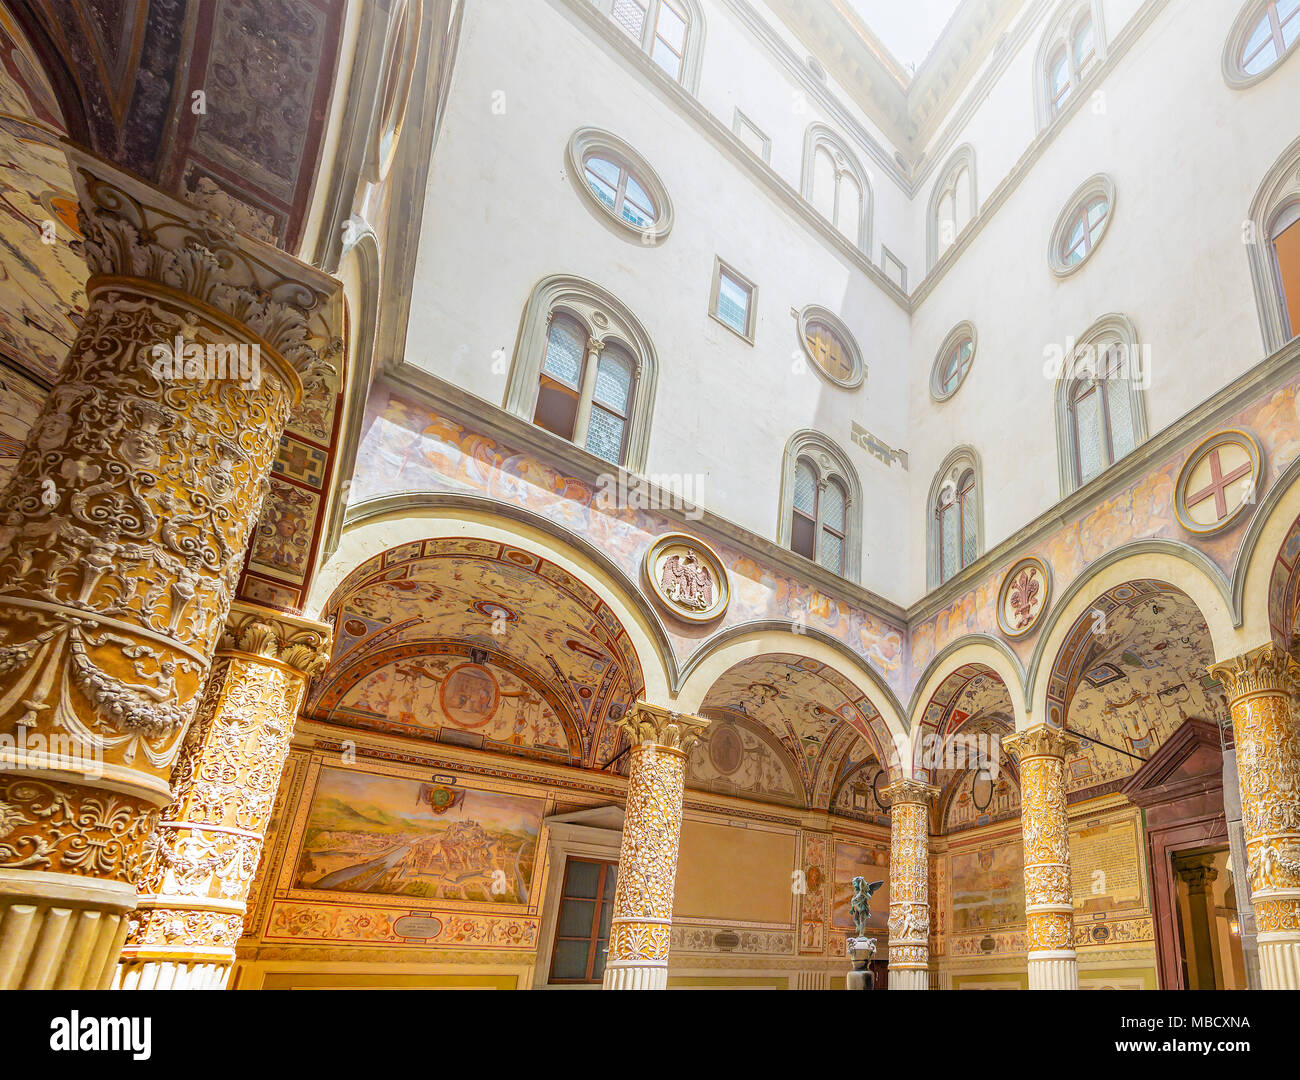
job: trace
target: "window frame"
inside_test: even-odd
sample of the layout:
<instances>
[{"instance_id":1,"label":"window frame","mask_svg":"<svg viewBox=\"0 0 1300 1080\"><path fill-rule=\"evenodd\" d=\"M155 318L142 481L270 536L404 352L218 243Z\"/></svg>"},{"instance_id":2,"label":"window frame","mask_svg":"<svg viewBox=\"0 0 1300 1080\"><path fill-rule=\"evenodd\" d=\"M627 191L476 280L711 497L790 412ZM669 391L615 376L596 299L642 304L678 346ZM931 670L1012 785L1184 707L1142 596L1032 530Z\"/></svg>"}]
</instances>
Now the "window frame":
<instances>
[{"instance_id":1,"label":"window frame","mask_svg":"<svg viewBox=\"0 0 1300 1080\"><path fill-rule=\"evenodd\" d=\"M982 462L974 447L965 444L951 451L935 474L926 501L927 571L927 589L932 590L948 585L981 559L985 553ZM943 577L942 523L940 498L951 480L954 494L953 505L958 506L958 539L960 564L950 577ZM971 559L965 560L964 531L966 512L962 493L973 489L972 508L975 548ZM972 488L963 487L963 480L968 471L972 477Z\"/></svg>"},{"instance_id":2,"label":"window frame","mask_svg":"<svg viewBox=\"0 0 1300 1080\"><path fill-rule=\"evenodd\" d=\"M931 190L927 212L927 247L928 265L931 269L945 257L950 250L956 249L962 237L975 223L979 215L977 192L976 156L973 146L965 143L950 155ZM965 223L956 229L952 242L945 247L942 243L939 215L942 202L949 192L953 194L954 212L954 226L956 221L956 195L959 181L963 168L967 173L965 185L969 202L969 215Z\"/></svg>"},{"instance_id":3,"label":"window frame","mask_svg":"<svg viewBox=\"0 0 1300 1080\"><path fill-rule=\"evenodd\" d=\"M1296 137L1282 152L1264 175L1250 205L1248 216L1244 224L1247 254L1266 356L1271 355L1294 340L1297 335L1290 333L1291 324L1274 243L1277 236L1277 223L1292 205L1300 204L1300 137Z\"/></svg>"},{"instance_id":4,"label":"window frame","mask_svg":"<svg viewBox=\"0 0 1300 1080\"><path fill-rule=\"evenodd\" d=\"M862 498L860 482L856 471L843 451L825 435L810 428L794 433L787 443L783 457L780 493L780 518L777 543L792 554L815 564L821 570L851 582L859 581L861 568ZM816 486L815 518L813 522L814 554L810 557L793 549L793 523L796 512L807 519L807 513L794 510L794 478L799 461L805 461L812 470ZM844 533L824 525L823 487L830 482L837 483L844 496ZM841 569L836 571L821 564L823 528L841 539Z\"/></svg>"},{"instance_id":5,"label":"window frame","mask_svg":"<svg viewBox=\"0 0 1300 1080\"><path fill-rule=\"evenodd\" d=\"M615 0L590 0L591 4L608 19L618 37L628 42L659 75L694 95L698 89L705 35L705 22L703 10L697 0L644 0L645 13L639 38L634 38L614 17ZM653 51L659 28L659 19L664 3L684 14L686 22L679 71L676 76L669 73L655 60Z\"/></svg>"},{"instance_id":6,"label":"window frame","mask_svg":"<svg viewBox=\"0 0 1300 1080\"><path fill-rule=\"evenodd\" d=\"M577 130L571 135L565 150L567 172L576 189L599 219L623 239L641 246L656 246L664 242L672 230L675 219L673 204L666 187L657 173L644 158L628 143L612 133L599 128L585 127ZM638 226L628 221L594 192L586 178L587 160L598 156L620 167L620 191L626 183L625 176L631 176L646 192L655 205L656 216L653 225L647 228Z\"/></svg>"},{"instance_id":7,"label":"window frame","mask_svg":"<svg viewBox=\"0 0 1300 1080\"><path fill-rule=\"evenodd\" d=\"M560 440L564 438L535 423L535 415L552 314L558 311L575 318L586 333L583 376L593 340L623 347L634 365L627 423L625 427L620 464L614 465L585 449L588 426L581 429L581 441L563 440L575 449L610 468L622 468L634 473L645 470L657 383L657 358L653 344L641 323L617 297L588 280L568 275L555 275L538 282L526 305L507 381L503 409L538 430L540 438ZM594 392L594 372L591 378Z\"/></svg>"},{"instance_id":8,"label":"window frame","mask_svg":"<svg viewBox=\"0 0 1300 1080\"><path fill-rule=\"evenodd\" d=\"M1037 129L1041 132L1055 123L1071 111L1073 101L1079 98L1104 65L1109 53L1101 0L1065 0L1055 10L1046 30L1040 38L1034 66L1034 95ZM1080 27L1090 21L1092 30L1092 49L1086 61L1081 66L1076 49ZM1052 80L1054 63L1063 48L1066 79L1059 90L1054 90Z\"/></svg>"},{"instance_id":9,"label":"window frame","mask_svg":"<svg viewBox=\"0 0 1300 1080\"><path fill-rule=\"evenodd\" d=\"M756 324L758 288L752 281L719 256L715 257L708 312L712 319L749 344L753 346ZM745 327L743 331L736 328L719 313L718 306L721 296L722 279L724 276L745 289L748 294Z\"/></svg>"},{"instance_id":10,"label":"window frame","mask_svg":"<svg viewBox=\"0 0 1300 1080\"><path fill-rule=\"evenodd\" d=\"M1226 38L1222 58L1222 71L1225 82L1231 89L1243 90L1258 84L1279 69L1300 48L1300 32L1289 46L1282 48L1274 62L1260 72L1252 74L1246 72L1243 53L1252 33L1264 16L1270 19L1272 33L1280 45L1281 23L1273 21L1276 15L1276 0L1247 0L1238 13ZM1287 22L1300 18L1300 9Z\"/></svg>"},{"instance_id":11,"label":"window frame","mask_svg":"<svg viewBox=\"0 0 1300 1080\"><path fill-rule=\"evenodd\" d=\"M976 329L970 320L963 320L951 329L939 348L932 364L930 382L930 393L933 400L940 403L950 400L963 386L975 361L978 345ZM955 385L949 390L944 389L944 376L948 359L962 342L969 340L971 347L970 355Z\"/></svg>"},{"instance_id":12,"label":"window frame","mask_svg":"<svg viewBox=\"0 0 1300 1080\"><path fill-rule=\"evenodd\" d=\"M856 390L862 386L867 376L867 367L856 338L841 318L829 309L820 305L810 304L801 309L797 315L797 332L799 344L808 363L822 378L841 389ZM848 356L853 371L847 379L841 380L822 368L808 343L808 328L810 323L823 323L838 338Z\"/></svg>"},{"instance_id":13,"label":"window frame","mask_svg":"<svg viewBox=\"0 0 1300 1080\"><path fill-rule=\"evenodd\" d=\"M806 130L801 173L801 195L823 221L827 222L833 231L855 246L870 259L873 241L873 229L874 193L868 177L856 155L841 136L824 124L814 123ZM834 217L828 218L818 208L815 198L815 161L817 152L823 148L829 153L835 173L835 185L833 205ZM841 188L841 178L846 173L851 173L861 192L861 205L856 238L847 236L838 225Z\"/></svg>"},{"instance_id":14,"label":"window frame","mask_svg":"<svg viewBox=\"0 0 1300 1080\"><path fill-rule=\"evenodd\" d=\"M1050 234L1048 260L1052 272L1059 278L1068 277L1087 265L1112 229L1116 208L1116 192L1113 180L1106 174L1099 173L1087 179L1069 196ZM1083 220L1085 247L1084 253L1076 262L1066 262L1066 241L1081 216ZM1094 237L1087 223L1087 212L1099 200L1105 200L1107 207L1105 215Z\"/></svg>"},{"instance_id":15,"label":"window frame","mask_svg":"<svg viewBox=\"0 0 1300 1080\"><path fill-rule=\"evenodd\" d=\"M1110 408L1109 395L1103 394L1107 426L1105 436L1110 462L1089 480L1082 480L1082 462L1079 450L1074 391L1081 378L1075 368L1075 357L1080 350L1091 347L1096 351L1114 343L1132 350L1139 346L1137 331L1128 316L1113 312L1100 317L1076 338L1075 353L1066 359L1057 379L1055 402L1060 498L1064 498L1086 484L1091 483L1138 450L1148 438L1143 380L1133 378L1131 371L1126 378L1133 449L1117 458L1114 453L1115 432L1109 420ZM1085 379L1096 382L1095 376L1085 375Z\"/></svg>"},{"instance_id":16,"label":"window frame","mask_svg":"<svg viewBox=\"0 0 1300 1080\"><path fill-rule=\"evenodd\" d=\"M599 926L601 913L605 906L614 907L615 898L604 899L604 887L607 876L612 872L617 880L618 860L598 859L587 856L568 855L564 862L562 877L557 895L555 924L551 937L550 959L546 976L547 985L572 987L583 986L598 986L603 984L603 969L600 977L591 977L599 941ZM562 940L584 940L570 935L561 935L560 931L566 899L595 903L591 931L588 936L589 948L587 964L587 977L582 979L557 978L554 972L558 951L556 944ZM571 897L567 895L570 868L575 864L594 865L601 867L595 898ZM608 937L606 943L606 954L608 950Z\"/></svg>"},{"instance_id":17,"label":"window frame","mask_svg":"<svg viewBox=\"0 0 1300 1080\"><path fill-rule=\"evenodd\" d=\"M762 146L762 152L756 155L765 163L770 164L770 158L772 143L771 138L738 107L734 109L732 131L747 149L753 151L744 140L742 133L742 128L747 128L757 136Z\"/></svg>"}]
</instances>

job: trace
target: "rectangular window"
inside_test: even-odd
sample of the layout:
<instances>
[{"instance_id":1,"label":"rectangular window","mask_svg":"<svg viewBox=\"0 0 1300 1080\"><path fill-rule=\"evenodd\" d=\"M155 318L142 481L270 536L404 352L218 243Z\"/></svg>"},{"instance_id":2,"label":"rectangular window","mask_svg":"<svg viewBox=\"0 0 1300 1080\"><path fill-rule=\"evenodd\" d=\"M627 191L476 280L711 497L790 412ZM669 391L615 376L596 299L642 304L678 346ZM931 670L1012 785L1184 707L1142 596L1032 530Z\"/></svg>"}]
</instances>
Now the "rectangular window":
<instances>
[{"instance_id":1,"label":"rectangular window","mask_svg":"<svg viewBox=\"0 0 1300 1080\"><path fill-rule=\"evenodd\" d=\"M557 922L550 976L550 983L602 983L615 891L617 863L567 858L565 866L565 875Z\"/></svg>"},{"instance_id":2,"label":"rectangular window","mask_svg":"<svg viewBox=\"0 0 1300 1080\"><path fill-rule=\"evenodd\" d=\"M881 249L881 267L887 278L896 284L905 293L907 289L907 270L904 264L882 244Z\"/></svg>"},{"instance_id":3,"label":"rectangular window","mask_svg":"<svg viewBox=\"0 0 1300 1080\"><path fill-rule=\"evenodd\" d=\"M713 317L752 344L753 338L756 286L717 258L715 265L710 311Z\"/></svg>"},{"instance_id":4,"label":"rectangular window","mask_svg":"<svg viewBox=\"0 0 1300 1080\"><path fill-rule=\"evenodd\" d=\"M733 131L749 150L765 162L770 162L771 140L747 117L740 110L736 108L733 121Z\"/></svg>"}]
</instances>

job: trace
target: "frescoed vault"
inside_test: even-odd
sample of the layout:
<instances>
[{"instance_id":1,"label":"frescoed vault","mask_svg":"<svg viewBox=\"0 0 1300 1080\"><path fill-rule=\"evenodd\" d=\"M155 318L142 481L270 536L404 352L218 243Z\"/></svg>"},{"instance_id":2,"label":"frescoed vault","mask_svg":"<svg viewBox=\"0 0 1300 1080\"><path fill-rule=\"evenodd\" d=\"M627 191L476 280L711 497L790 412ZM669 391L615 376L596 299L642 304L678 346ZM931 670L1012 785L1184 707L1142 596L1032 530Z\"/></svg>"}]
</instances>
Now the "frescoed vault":
<instances>
[{"instance_id":1,"label":"frescoed vault","mask_svg":"<svg viewBox=\"0 0 1300 1080\"><path fill-rule=\"evenodd\" d=\"M495 750L577 765L603 766L616 756L619 736L614 722L645 689L641 666L620 622L597 595L558 566L534 554L493 541L466 539L434 539L396 547L366 562L341 583L325 612L336 628L331 666L313 685L305 709L308 715L347 725L434 738L456 745Z\"/></svg>"},{"instance_id":2,"label":"frescoed vault","mask_svg":"<svg viewBox=\"0 0 1300 1080\"><path fill-rule=\"evenodd\" d=\"M1114 791L1189 717L1219 723L1227 717L1227 701L1220 684L1206 673L1214 658L1206 622L1194 603L1183 592L1161 581L1139 580L1115 586L1097 598L1069 631L1050 674L1047 692L1048 722L1082 736L1080 751L1066 759L1067 787L1072 800Z\"/></svg>"},{"instance_id":3,"label":"frescoed vault","mask_svg":"<svg viewBox=\"0 0 1300 1080\"><path fill-rule=\"evenodd\" d=\"M756 656L733 665L716 680L705 696L701 712L706 716L740 717L761 728L784 749L787 758L797 770L798 782L804 791L816 793L812 806L823 808L830 802L832 778L845 759L847 744L857 742L861 748L854 764L886 757L892 743L882 717L870 700L839 672L815 660L784 652Z\"/></svg>"}]
</instances>

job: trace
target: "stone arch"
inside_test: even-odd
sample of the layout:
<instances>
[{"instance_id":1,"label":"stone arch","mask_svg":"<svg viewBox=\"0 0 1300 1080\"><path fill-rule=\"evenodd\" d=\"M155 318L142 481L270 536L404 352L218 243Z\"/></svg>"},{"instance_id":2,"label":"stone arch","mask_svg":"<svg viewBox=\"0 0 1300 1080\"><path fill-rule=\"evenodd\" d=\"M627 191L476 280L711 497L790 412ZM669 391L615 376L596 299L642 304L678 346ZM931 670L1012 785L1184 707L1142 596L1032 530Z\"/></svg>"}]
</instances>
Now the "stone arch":
<instances>
[{"instance_id":1,"label":"stone arch","mask_svg":"<svg viewBox=\"0 0 1300 1080\"><path fill-rule=\"evenodd\" d=\"M1271 640L1284 650L1289 649L1300 607L1300 462L1298 458L1278 477L1254 514L1243 539L1232 581L1233 611L1242 628L1239 635L1238 653L1247 651Z\"/></svg>"},{"instance_id":2,"label":"stone arch","mask_svg":"<svg viewBox=\"0 0 1300 1080\"><path fill-rule=\"evenodd\" d=\"M902 710L894 694L879 676L861 658L833 639L812 631L797 634L786 625L767 624L760 626L751 624L733 628L704 643L682 667L681 683L675 696L674 707L685 713L696 713L710 705L709 694L720 678L739 665L761 657L777 655L798 658L825 669L852 689L855 703L866 703L873 712L854 727L885 766L897 757L896 747L906 746L906 731Z\"/></svg>"},{"instance_id":3,"label":"stone arch","mask_svg":"<svg viewBox=\"0 0 1300 1080\"><path fill-rule=\"evenodd\" d=\"M655 704L669 703L678 672L670 643L659 616L621 570L602 552L576 536L526 510L481 497L438 493L385 496L350 508L336 552L318 574L305 607L310 617L320 619L331 596L348 577L370 560L395 546L436 537L470 537L500 542L549 560L598 596L624 630L642 672L645 699Z\"/></svg>"},{"instance_id":4,"label":"stone arch","mask_svg":"<svg viewBox=\"0 0 1300 1080\"><path fill-rule=\"evenodd\" d=\"M1050 671L1073 627L1092 606L1096 596L1131 581L1148 580L1164 583L1188 596L1206 621L1216 661L1232 657L1238 653L1239 635L1232 616L1229 587L1221 572L1200 552L1176 541L1151 540L1125 544L1095 562L1063 591L1045 618L1026 672L1027 725L1047 722L1047 685Z\"/></svg>"}]
</instances>

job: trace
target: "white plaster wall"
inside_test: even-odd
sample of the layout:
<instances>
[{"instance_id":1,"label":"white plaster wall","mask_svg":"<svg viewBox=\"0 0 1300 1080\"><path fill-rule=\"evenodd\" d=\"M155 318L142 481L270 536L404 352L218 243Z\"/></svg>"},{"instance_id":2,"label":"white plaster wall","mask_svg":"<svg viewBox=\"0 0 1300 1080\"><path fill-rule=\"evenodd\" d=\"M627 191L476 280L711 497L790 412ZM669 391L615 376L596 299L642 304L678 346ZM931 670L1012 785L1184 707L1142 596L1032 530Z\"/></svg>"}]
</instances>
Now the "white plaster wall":
<instances>
[{"instance_id":1,"label":"white plaster wall","mask_svg":"<svg viewBox=\"0 0 1300 1080\"><path fill-rule=\"evenodd\" d=\"M648 329L660 362L647 473L702 475L705 506L766 538L777 537L780 471L784 445L795 430L815 427L835 440L857 467L865 496L862 583L884 593L905 577L907 553L897 542L896 522L906 503L907 476L899 466L887 467L850 443L853 419L893 446L906 438L908 317L905 311L686 116L649 87L641 72L597 40L562 3L488 1L467 6L450 99L428 187L406 359L500 405L505 399L507 374L493 371L493 350L514 351L524 305L539 279L558 272L588 278L620 297ZM633 145L656 169L670 194L676 214L672 233L662 245L648 248L612 229L566 177L565 148L573 131L584 126L604 127ZM796 325L791 309L818 303L842 315L862 346L869 374L862 390L847 393L808 369L795 373ZM712 4L704 60L707 86L755 86L750 116L778 136L778 114L766 115L761 101L773 74ZM708 316L715 254L758 285L758 317L753 346ZM787 115L780 160L793 167L794 121ZM803 128L817 116L811 113L796 124L801 149Z\"/></svg>"},{"instance_id":2,"label":"white plaster wall","mask_svg":"<svg viewBox=\"0 0 1300 1080\"><path fill-rule=\"evenodd\" d=\"M1017 19L1034 23L994 84L966 90L982 99L966 122L942 126L930 145L936 161L912 199L862 150L874 193L872 262L884 243L907 262L913 289L925 273L926 208L943 161L963 142L974 145L980 205L1026 161L1033 165L998 209L986 213L970 245L908 316L852 261L789 208L777 191L799 190L804 131L820 120L857 144L738 18L728 0L702 0L707 26L698 100L729 133L737 105L772 139L771 172L765 180L588 29L563 0L485 0L468 6L445 125L430 177L407 358L496 404L505 400L506 374L491 365L494 349L513 355L524 303L540 278L560 272L589 278L619 296L642 321L655 343L661 367L647 473L703 475L706 506L763 537L776 538L781 454L792 431L814 427L834 439L856 465L864 488L862 583L903 604L926 593L927 494L936 469L954 445L971 444L983 458L985 547L994 546L1059 500L1053 384L1043 373L1043 352L1113 311L1128 315L1153 351L1153 382L1145 399L1152 435L1262 359L1262 344L1240 226L1260 178L1293 136L1300 61L1292 58L1270 77L1243 93L1223 84L1219 59L1238 4L1171 0L1102 84L1104 110L1085 105L1039 148L1033 101L1034 60L1041 35L1060 8L1027 4ZM665 244L650 249L620 237L588 206L565 174L564 148L575 128L607 127L653 164L672 196L677 222ZM798 346L791 309L817 302L839 313L860 341L869 370L865 388L853 394L791 367ZM1062 280L1047 267L1047 238L1071 191L1096 171L1112 175L1118 191L1106 239L1086 266ZM753 346L708 317L715 254L758 284L758 322ZM970 377L948 403L933 403L927 385L936 350L953 325L964 318L976 323L979 347ZM888 444L910 451L910 471L885 466L850 443L854 420ZM1112 44L1145 6L1142 0L1102 0L1107 38ZM843 107L892 154L878 128L847 100ZM796 56L805 52L784 25L775 34Z\"/></svg>"},{"instance_id":3,"label":"white plaster wall","mask_svg":"<svg viewBox=\"0 0 1300 1080\"><path fill-rule=\"evenodd\" d=\"M904 603L925 593L926 497L935 471L952 447L969 442L983 457L986 547L992 547L1059 501L1053 383L1043 375L1044 348L1081 333L1104 313L1120 312L1132 318L1140 341L1152 346L1153 380L1145 401L1150 435L1156 433L1264 358L1241 224L1261 178L1295 134L1295 103L1300 87L1300 63L1292 57L1268 79L1245 91L1229 90L1221 75L1221 51L1239 5L1170 2L1102 85L1104 113L1086 106L1068 120L1020 184L912 315L912 477L909 524L914 553ZM1042 23L956 141L975 144L978 167L981 204L1035 140L1031 76ZM1075 187L1096 172L1109 173L1116 183L1116 206L1107 234L1094 256L1076 274L1058 280L1047 266L1047 246L1053 225ZM978 327L978 351L967 381L947 403L933 403L928 390L929 369L944 335L963 317ZM1104 16L1112 41L1139 4L1107 0Z\"/></svg>"}]
</instances>

